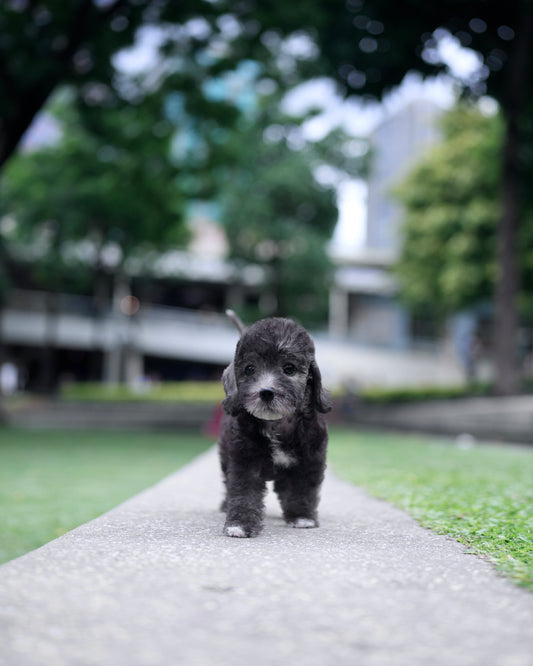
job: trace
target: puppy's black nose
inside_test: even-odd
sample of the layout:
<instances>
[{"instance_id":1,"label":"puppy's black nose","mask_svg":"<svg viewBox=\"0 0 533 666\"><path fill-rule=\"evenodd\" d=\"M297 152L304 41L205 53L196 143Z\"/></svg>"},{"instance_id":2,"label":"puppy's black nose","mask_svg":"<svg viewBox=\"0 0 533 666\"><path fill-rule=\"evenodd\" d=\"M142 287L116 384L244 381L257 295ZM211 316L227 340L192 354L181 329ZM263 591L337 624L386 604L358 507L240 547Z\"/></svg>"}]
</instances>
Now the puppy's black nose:
<instances>
[{"instance_id":1,"label":"puppy's black nose","mask_svg":"<svg viewBox=\"0 0 533 666\"><path fill-rule=\"evenodd\" d=\"M264 389L260 391L260 396L263 401L267 402L271 402L273 399L275 394L273 390L271 389Z\"/></svg>"}]
</instances>

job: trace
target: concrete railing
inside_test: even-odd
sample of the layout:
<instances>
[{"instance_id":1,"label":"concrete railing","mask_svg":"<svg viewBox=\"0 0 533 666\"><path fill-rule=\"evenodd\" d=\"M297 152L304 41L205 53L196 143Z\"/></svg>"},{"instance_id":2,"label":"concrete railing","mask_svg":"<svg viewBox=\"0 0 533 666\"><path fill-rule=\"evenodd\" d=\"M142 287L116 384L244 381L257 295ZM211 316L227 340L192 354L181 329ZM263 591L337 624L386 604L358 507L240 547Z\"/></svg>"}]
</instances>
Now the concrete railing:
<instances>
[{"instance_id":1,"label":"concrete railing","mask_svg":"<svg viewBox=\"0 0 533 666\"><path fill-rule=\"evenodd\" d=\"M2 339L8 344L51 345L60 347L101 351L111 356L119 349L127 348L129 353L141 359L143 355L148 355L223 365L231 361L238 338L238 332L223 314L157 306L142 306L134 316L125 316L118 308L106 310L97 317L91 299L61 294L51 301L48 294L33 292L14 292L12 300L4 310L0 322ZM337 339L321 334L315 336L318 360L326 384L330 386L345 384L352 386L382 385L388 386L460 384L463 380L463 373L456 357L448 352L403 351L361 346L348 339ZM140 368L143 364L137 363L135 367Z\"/></svg>"},{"instance_id":2,"label":"concrete railing","mask_svg":"<svg viewBox=\"0 0 533 666\"><path fill-rule=\"evenodd\" d=\"M233 326L223 314L148 305L144 306L133 316L127 316L109 306L97 315L92 299L62 294L51 297L47 293L15 291L3 312L1 323L2 339L7 343L35 345L49 344L65 348L92 349L110 352L118 346L127 346L142 354L149 354L186 360L195 360L217 364L224 364L230 361L238 336Z\"/></svg>"}]
</instances>

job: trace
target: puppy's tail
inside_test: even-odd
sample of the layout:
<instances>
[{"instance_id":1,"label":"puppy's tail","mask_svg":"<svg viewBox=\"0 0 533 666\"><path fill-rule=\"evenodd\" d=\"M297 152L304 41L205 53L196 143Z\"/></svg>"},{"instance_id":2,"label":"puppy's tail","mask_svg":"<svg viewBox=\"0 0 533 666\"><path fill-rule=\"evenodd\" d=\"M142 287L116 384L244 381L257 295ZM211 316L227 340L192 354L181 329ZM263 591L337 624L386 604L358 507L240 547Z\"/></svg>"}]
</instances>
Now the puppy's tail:
<instances>
[{"instance_id":1,"label":"puppy's tail","mask_svg":"<svg viewBox=\"0 0 533 666\"><path fill-rule=\"evenodd\" d=\"M229 309L228 308L225 312L225 313L230 319L233 323L241 335L245 331L245 327L243 323L238 316L233 310Z\"/></svg>"}]
</instances>

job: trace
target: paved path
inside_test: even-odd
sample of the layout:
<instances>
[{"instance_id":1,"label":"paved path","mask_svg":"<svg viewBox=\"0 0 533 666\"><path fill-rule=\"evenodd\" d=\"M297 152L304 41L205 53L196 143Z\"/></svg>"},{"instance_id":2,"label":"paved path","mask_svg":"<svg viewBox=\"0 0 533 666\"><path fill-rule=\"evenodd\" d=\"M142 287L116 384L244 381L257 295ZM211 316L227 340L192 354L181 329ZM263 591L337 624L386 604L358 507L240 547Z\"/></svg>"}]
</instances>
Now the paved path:
<instances>
[{"instance_id":1,"label":"paved path","mask_svg":"<svg viewBox=\"0 0 533 666\"><path fill-rule=\"evenodd\" d=\"M330 476L324 486L320 530L297 530L284 526L272 495L265 530L259 538L242 540L221 537L222 517L216 509L222 492L215 453L210 451L176 474L96 520L31 553L0 568L0 664L8 666L279 666L283 664L353 666L529 666L533 664L533 597L497 576L488 564L464 552L461 545L423 529L403 513Z\"/></svg>"}]
</instances>

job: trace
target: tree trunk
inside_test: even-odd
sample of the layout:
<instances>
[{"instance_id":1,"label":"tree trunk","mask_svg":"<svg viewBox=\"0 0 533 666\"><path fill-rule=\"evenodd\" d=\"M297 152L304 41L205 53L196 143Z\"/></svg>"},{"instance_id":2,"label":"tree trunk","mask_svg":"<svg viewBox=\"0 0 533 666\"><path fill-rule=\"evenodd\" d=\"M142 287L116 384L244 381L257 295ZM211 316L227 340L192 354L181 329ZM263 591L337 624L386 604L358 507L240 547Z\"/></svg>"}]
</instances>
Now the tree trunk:
<instances>
[{"instance_id":1,"label":"tree trunk","mask_svg":"<svg viewBox=\"0 0 533 666\"><path fill-rule=\"evenodd\" d=\"M93 285L93 311L92 316L93 320L92 329L92 350L90 368L90 381L102 381L103 364L101 359L105 357L105 349L103 345L101 332L106 312L109 308L109 304L110 300L106 274L101 261L101 253L99 249L97 264L94 270Z\"/></svg>"},{"instance_id":2,"label":"tree trunk","mask_svg":"<svg viewBox=\"0 0 533 666\"><path fill-rule=\"evenodd\" d=\"M498 279L496 288L494 340L495 366L495 385L497 393L504 395L516 393L519 387L518 344L519 315L517 302L519 290L518 234L522 211L522 171L520 161L522 115L527 95L527 87L529 75L529 53L531 41L533 37L533 10L527 9L524 13L520 31L516 35L514 49L508 63L509 78L502 108L506 123L506 128L501 179L502 195L502 212L497 234Z\"/></svg>"},{"instance_id":3,"label":"tree trunk","mask_svg":"<svg viewBox=\"0 0 533 666\"><path fill-rule=\"evenodd\" d=\"M41 363L39 377L39 390L45 394L52 394L57 387L58 380L57 373L57 346L59 309L58 304L59 295L54 292L47 292L44 298L44 313L45 323L44 340L41 349Z\"/></svg>"},{"instance_id":4,"label":"tree trunk","mask_svg":"<svg viewBox=\"0 0 533 666\"><path fill-rule=\"evenodd\" d=\"M500 394L507 395L517 392L519 381L519 373L517 351L519 320L517 301L519 289L519 271L517 257L517 238L521 212L521 191L518 168L519 133L516 119L508 116L503 158L502 183L502 202L503 208L497 234L497 242L498 277L496 291L494 336L495 340L494 348L495 352L496 391Z\"/></svg>"},{"instance_id":5,"label":"tree trunk","mask_svg":"<svg viewBox=\"0 0 533 666\"><path fill-rule=\"evenodd\" d=\"M271 261L272 281L272 292L275 302L275 309L271 316L281 317L285 317L289 316L286 309L285 296L285 290L283 270L283 259L281 253L282 251L280 246Z\"/></svg>"}]
</instances>

